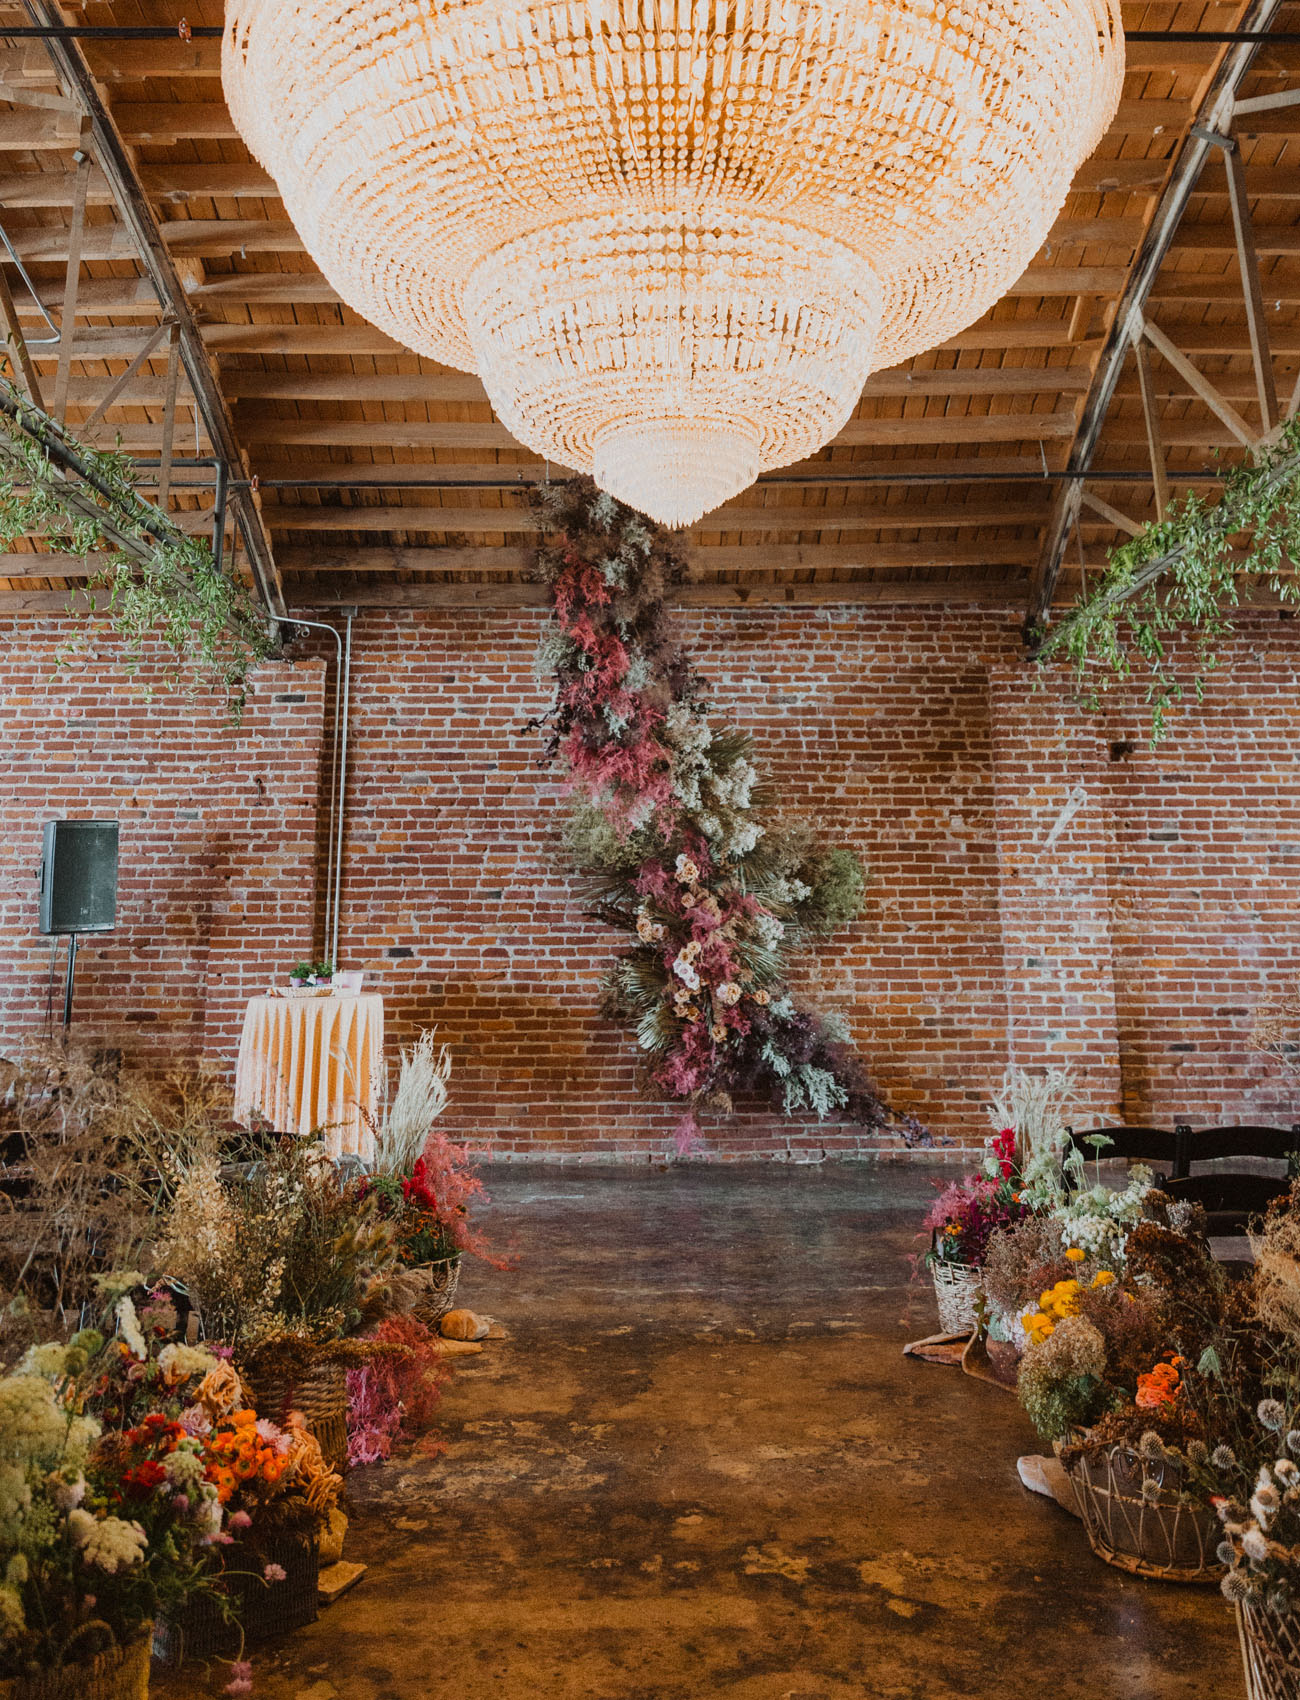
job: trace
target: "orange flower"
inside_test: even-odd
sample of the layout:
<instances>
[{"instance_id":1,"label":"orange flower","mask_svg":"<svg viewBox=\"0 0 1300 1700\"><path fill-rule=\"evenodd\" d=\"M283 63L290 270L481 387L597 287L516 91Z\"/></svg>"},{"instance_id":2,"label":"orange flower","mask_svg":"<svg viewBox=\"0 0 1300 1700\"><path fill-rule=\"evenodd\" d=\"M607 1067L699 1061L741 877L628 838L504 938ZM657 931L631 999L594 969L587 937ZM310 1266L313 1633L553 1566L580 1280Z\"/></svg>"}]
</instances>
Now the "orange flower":
<instances>
[{"instance_id":1,"label":"orange flower","mask_svg":"<svg viewBox=\"0 0 1300 1700\"><path fill-rule=\"evenodd\" d=\"M1135 1402L1140 1409L1151 1410L1163 1410L1175 1405L1181 1390L1181 1382L1178 1369L1173 1362L1161 1362L1154 1366L1150 1372L1138 1375Z\"/></svg>"}]
</instances>

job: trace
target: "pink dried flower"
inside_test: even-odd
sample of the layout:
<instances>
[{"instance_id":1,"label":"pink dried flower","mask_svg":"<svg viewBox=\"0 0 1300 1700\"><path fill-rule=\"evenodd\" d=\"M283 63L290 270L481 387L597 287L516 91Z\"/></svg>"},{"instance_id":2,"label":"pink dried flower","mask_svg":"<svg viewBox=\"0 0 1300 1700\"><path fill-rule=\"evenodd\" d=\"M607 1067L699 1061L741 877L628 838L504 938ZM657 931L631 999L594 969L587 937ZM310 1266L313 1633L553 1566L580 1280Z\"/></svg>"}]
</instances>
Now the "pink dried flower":
<instances>
[{"instance_id":1,"label":"pink dried flower","mask_svg":"<svg viewBox=\"0 0 1300 1700\"><path fill-rule=\"evenodd\" d=\"M286 1570L276 1562L268 1562L263 1568L263 1578L267 1583L283 1582L286 1578Z\"/></svg>"},{"instance_id":2,"label":"pink dried flower","mask_svg":"<svg viewBox=\"0 0 1300 1700\"><path fill-rule=\"evenodd\" d=\"M244 1695L252 1692L252 1666L250 1662L241 1660L231 1664L231 1678L221 1692L231 1695Z\"/></svg>"}]
</instances>

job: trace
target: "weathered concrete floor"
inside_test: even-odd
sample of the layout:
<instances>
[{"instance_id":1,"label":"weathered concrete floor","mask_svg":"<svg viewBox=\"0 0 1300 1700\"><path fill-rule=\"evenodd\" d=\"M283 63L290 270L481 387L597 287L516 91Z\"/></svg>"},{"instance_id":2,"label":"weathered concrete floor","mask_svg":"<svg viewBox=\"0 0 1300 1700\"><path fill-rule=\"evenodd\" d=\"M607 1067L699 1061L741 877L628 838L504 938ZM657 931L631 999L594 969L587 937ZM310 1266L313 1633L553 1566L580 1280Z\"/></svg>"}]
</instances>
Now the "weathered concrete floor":
<instances>
[{"instance_id":1,"label":"weathered concrete floor","mask_svg":"<svg viewBox=\"0 0 1300 1700\"><path fill-rule=\"evenodd\" d=\"M932 1293L910 1282L906 1260L930 1180L924 1170L858 1167L764 1168L647 1171L501 1170L492 1176L494 1236L520 1254L515 1272L467 1271L463 1299L507 1322L513 1338L465 1361L443 1404L447 1452L354 1474L348 1556L371 1565L362 1583L311 1627L256 1658L262 1700L879 1700L935 1700L1008 1695L1029 1700L1233 1700L1243 1691L1231 1616L1217 1592L1138 1582L1094 1560L1077 1522L1019 1487L1014 1464L1034 1438L1013 1397L952 1371L902 1359L901 1343L934 1329ZM223 1674L191 1673L154 1686L167 1700L219 1690Z\"/></svg>"}]
</instances>

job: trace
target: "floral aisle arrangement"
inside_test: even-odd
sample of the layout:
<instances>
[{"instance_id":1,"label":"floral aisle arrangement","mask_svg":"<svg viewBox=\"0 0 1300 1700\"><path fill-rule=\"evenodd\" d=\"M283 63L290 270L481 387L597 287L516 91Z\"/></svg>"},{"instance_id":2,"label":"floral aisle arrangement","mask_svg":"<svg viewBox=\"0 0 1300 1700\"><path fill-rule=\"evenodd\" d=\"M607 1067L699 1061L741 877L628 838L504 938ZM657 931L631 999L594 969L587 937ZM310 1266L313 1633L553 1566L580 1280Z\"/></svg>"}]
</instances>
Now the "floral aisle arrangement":
<instances>
[{"instance_id":1,"label":"floral aisle arrangement","mask_svg":"<svg viewBox=\"0 0 1300 1700\"><path fill-rule=\"evenodd\" d=\"M446 1047L437 1048L435 1031L423 1032L412 1049L402 1052L397 1089L371 1127L373 1150L369 1173L358 1190L391 1232L396 1252L398 1300L434 1324L454 1299L461 1256L467 1253L495 1263L483 1233L473 1219L474 1209L489 1202L467 1148L450 1143L435 1124L447 1104L451 1057Z\"/></svg>"},{"instance_id":2,"label":"floral aisle arrangement","mask_svg":"<svg viewBox=\"0 0 1300 1700\"><path fill-rule=\"evenodd\" d=\"M95 1672L121 1686L126 1664L139 1673L136 1691L143 1694L147 1681L150 1632L154 1618L206 1590L209 1553L223 1537L224 1512L217 1487L209 1479L203 1441L157 1410L125 1428L107 1426L95 1415L85 1387L96 1380L105 1351L117 1355L117 1346L95 1330L82 1330L68 1343L48 1343L32 1348L0 1385L0 1672L16 1678L67 1668L85 1696L95 1693Z\"/></svg>"},{"instance_id":3,"label":"floral aisle arrangement","mask_svg":"<svg viewBox=\"0 0 1300 1700\"><path fill-rule=\"evenodd\" d=\"M1016 1162L1014 1130L1007 1128L990 1141L983 1172L950 1184L939 1194L923 1222L931 1241L924 1260L934 1279L942 1329L952 1334L967 1331L976 1326L980 1271L995 1233L1020 1221L1028 1211Z\"/></svg>"},{"instance_id":4,"label":"floral aisle arrangement","mask_svg":"<svg viewBox=\"0 0 1300 1700\"><path fill-rule=\"evenodd\" d=\"M1069 1246L1061 1256L1076 1274L1052 1282L1024 1318L1030 1341L1017 1383L1022 1403L1045 1439L1055 1442L1071 1479L1090 1540L1100 1557L1140 1575L1180 1581L1214 1581L1223 1569L1218 1526L1201 1474L1213 1451L1239 1448L1244 1416L1264 1387L1261 1332L1248 1283L1232 1282L1211 1255L1199 1207L1173 1203L1149 1189L1139 1218L1124 1235L1122 1257L1109 1269L1100 1254Z\"/></svg>"},{"instance_id":5,"label":"floral aisle arrangement","mask_svg":"<svg viewBox=\"0 0 1300 1700\"><path fill-rule=\"evenodd\" d=\"M346 1368L375 1350L361 1335L393 1308L392 1282L399 1263L391 1225L383 1220L373 1190L363 1181L346 1179L316 1141L285 1138L272 1142L264 1157L253 1164L223 1167L214 1152L201 1152L185 1167L163 1219L156 1254L157 1269L189 1296L207 1336L225 1345L263 1415L280 1422L295 1408L308 1419L333 1463L346 1460Z\"/></svg>"},{"instance_id":6,"label":"floral aisle arrangement","mask_svg":"<svg viewBox=\"0 0 1300 1700\"><path fill-rule=\"evenodd\" d=\"M694 1142L701 1108L729 1112L736 1097L763 1093L781 1113L841 1114L870 1127L888 1127L912 1141L923 1136L919 1125L888 1110L872 1089L839 1021L800 1008L788 984L788 954L846 926L860 910L865 874L852 852L820 845L805 827L779 823L746 735L711 720L705 683L675 641L665 612L665 591L686 572L660 530L583 478L540 489L535 498L553 539L538 550L537 569L552 591L553 615L538 652L538 671L557 683L545 759L562 763L575 804L565 832L567 851L584 877L591 913L631 939L604 979L603 1013L634 1025L652 1089L686 1108L678 1133L683 1148Z\"/></svg>"}]
</instances>

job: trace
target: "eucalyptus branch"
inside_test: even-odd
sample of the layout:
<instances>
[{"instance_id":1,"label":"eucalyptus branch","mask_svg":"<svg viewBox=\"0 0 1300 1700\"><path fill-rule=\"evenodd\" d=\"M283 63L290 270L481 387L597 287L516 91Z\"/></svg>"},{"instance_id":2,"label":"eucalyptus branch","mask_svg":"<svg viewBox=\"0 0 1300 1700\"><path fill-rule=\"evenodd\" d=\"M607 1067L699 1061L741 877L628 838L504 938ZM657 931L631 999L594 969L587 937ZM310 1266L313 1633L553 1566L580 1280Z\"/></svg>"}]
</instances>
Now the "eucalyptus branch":
<instances>
[{"instance_id":1,"label":"eucalyptus branch","mask_svg":"<svg viewBox=\"0 0 1300 1700\"><path fill-rule=\"evenodd\" d=\"M95 450L81 443L0 377L0 549L11 550L23 538L42 534L63 551L82 560L107 546L108 558L87 580L87 588L108 588L107 605L91 613L88 627L60 652L60 662L83 647L95 630L113 627L126 641L126 671L135 674L148 641L157 637L172 651L176 661L164 676L173 685L188 671L194 683L215 686L225 692L234 720L240 719L250 669L274 650L271 624L247 588L225 572L206 539L190 538L167 514L138 494L133 463L125 455ZM22 557L22 570L40 574L40 554ZM68 613L80 612L70 598Z\"/></svg>"},{"instance_id":2,"label":"eucalyptus branch","mask_svg":"<svg viewBox=\"0 0 1300 1700\"><path fill-rule=\"evenodd\" d=\"M1258 457L1233 469L1224 480L1220 500L1211 507L1193 490L1169 506L1166 516L1111 553L1106 572L1091 593L1080 596L1068 617L1041 639L1032 656L1041 665L1059 657L1070 661L1085 686L1089 706L1097 707L1100 692L1116 679L1127 680L1138 666L1146 671L1154 744L1163 734L1167 708L1183 694L1183 667L1165 652L1165 635L1186 628L1194 634L1194 689L1202 697L1205 677L1217 664L1216 643L1233 630L1229 611L1239 606L1243 580L1261 581L1283 601L1300 602L1300 585L1291 569L1300 557L1300 421L1292 418Z\"/></svg>"}]
</instances>

